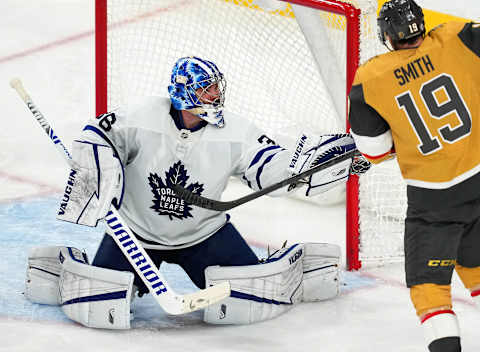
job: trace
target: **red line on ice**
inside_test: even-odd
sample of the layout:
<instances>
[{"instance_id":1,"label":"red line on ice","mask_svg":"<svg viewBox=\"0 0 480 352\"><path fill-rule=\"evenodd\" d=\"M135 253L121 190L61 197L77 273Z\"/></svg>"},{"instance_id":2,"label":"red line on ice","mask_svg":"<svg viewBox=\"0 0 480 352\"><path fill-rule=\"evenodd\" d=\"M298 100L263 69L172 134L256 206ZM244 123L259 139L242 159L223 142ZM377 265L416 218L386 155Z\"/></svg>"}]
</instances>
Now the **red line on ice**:
<instances>
[{"instance_id":1,"label":"red line on ice","mask_svg":"<svg viewBox=\"0 0 480 352\"><path fill-rule=\"evenodd\" d=\"M95 33L94 29L77 34L45 44L12 54L0 58L0 64L11 61L17 60L36 53L52 49L75 42L79 40L93 36ZM133 23L164 13L177 9L188 4L192 0L185 0L166 7L162 7L139 15L131 18L128 18L119 22L110 25L110 29L116 28Z\"/></svg>"}]
</instances>

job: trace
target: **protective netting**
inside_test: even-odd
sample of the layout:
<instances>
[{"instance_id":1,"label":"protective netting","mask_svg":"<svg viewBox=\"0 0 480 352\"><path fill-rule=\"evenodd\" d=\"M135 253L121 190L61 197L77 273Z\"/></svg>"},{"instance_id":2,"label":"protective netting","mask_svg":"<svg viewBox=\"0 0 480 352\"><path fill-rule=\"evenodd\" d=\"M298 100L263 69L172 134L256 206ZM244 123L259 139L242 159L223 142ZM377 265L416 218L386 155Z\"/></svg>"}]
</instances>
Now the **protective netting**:
<instances>
[{"instance_id":1,"label":"protective netting","mask_svg":"<svg viewBox=\"0 0 480 352\"><path fill-rule=\"evenodd\" d=\"M273 15L268 12L219 0L180 1L176 0L152 0L146 1L117 0L108 2L113 5L108 8L109 22L113 27L109 34L108 50L109 60L109 85L108 106L112 108L124 102L132 95L157 95L166 96L172 65L181 56L198 56L215 62L227 79L226 109L256 121L259 126L270 132L296 136L306 128L321 132L339 131L341 128L332 116L331 104L322 93L327 89L321 79L311 54L294 19L287 15Z\"/></svg>"},{"instance_id":2,"label":"protective netting","mask_svg":"<svg viewBox=\"0 0 480 352\"><path fill-rule=\"evenodd\" d=\"M215 62L227 79L226 109L255 121L258 125L283 143L291 144L301 132L322 133L344 132L345 128L347 99L346 69L357 63L347 63L347 40L360 40L360 63L382 51L376 36L376 0L345 1L361 8L360 38L346 38L346 17L328 11L310 10L310 28L313 22L314 38L322 47L307 44L308 28L300 27L296 20L299 16L296 7L282 1L250 0L107 0L108 34L108 93L108 110L120 105L133 97L149 95L168 96L167 90L172 66L180 56L198 56ZM381 171L373 170L360 178L360 259L397 257L401 250L396 243L403 233L404 208L393 208L390 204L403 202L403 184L397 170L389 172L384 166ZM393 193L392 180L395 176L398 190Z\"/></svg>"}]
</instances>

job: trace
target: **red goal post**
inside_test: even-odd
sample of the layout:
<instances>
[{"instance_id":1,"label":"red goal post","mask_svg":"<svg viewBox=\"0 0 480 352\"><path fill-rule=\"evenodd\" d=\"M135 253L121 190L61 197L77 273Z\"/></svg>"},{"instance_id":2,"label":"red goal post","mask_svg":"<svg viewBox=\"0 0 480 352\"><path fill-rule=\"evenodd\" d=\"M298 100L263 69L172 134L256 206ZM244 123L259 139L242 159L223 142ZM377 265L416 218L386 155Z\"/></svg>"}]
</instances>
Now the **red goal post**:
<instances>
[{"instance_id":1,"label":"red goal post","mask_svg":"<svg viewBox=\"0 0 480 352\"><path fill-rule=\"evenodd\" d=\"M169 72L176 58L192 54L205 57L216 62L228 79L227 104L234 112L241 113L281 139L295 138L307 125L314 133L333 133L348 130L348 95L358 65L379 52L380 45L376 37L376 0L293 0L288 2L263 0L96 0L96 113L100 114L126 101L127 97L139 95L165 95ZM397 258L400 251L397 242L393 254L384 254L375 225L370 226L372 234L362 235L362 212L358 177L350 177L346 192L346 265L349 270L360 269L363 261L388 262L390 258ZM374 200L365 208L368 216L378 216L380 205ZM368 253L369 239L376 247L372 255ZM398 214L379 215L389 221ZM369 185L378 182L368 180Z\"/></svg>"}]
</instances>

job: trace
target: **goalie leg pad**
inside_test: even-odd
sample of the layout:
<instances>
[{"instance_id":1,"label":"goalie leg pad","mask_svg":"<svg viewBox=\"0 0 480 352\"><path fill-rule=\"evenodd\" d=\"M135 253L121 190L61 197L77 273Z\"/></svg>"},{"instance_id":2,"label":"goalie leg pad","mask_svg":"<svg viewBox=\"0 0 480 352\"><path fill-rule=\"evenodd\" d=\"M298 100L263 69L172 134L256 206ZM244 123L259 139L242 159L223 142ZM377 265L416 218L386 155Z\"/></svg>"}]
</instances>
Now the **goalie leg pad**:
<instances>
[{"instance_id":1,"label":"goalie leg pad","mask_svg":"<svg viewBox=\"0 0 480 352\"><path fill-rule=\"evenodd\" d=\"M249 324L273 318L291 309L293 305L301 301L302 295L302 285L304 248L302 244L297 244L288 248L282 249L264 263L255 265L222 267L218 266L206 267L205 274L207 286L227 281L231 283L231 296L215 304L208 306L204 311L204 321L213 324Z\"/></svg>"},{"instance_id":2,"label":"goalie leg pad","mask_svg":"<svg viewBox=\"0 0 480 352\"><path fill-rule=\"evenodd\" d=\"M101 268L89 265L73 254L62 250L60 256L63 263L59 284L62 309L69 318L87 327L111 329L130 329L130 307L132 296L132 286L134 277L133 273Z\"/></svg>"},{"instance_id":3,"label":"goalie leg pad","mask_svg":"<svg viewBox=\"0 0 480 352\"><path fill-rule=\"evenodd\" d=\"M339 293L339 270L341 250L338 245L323 243L305 243L304 246L305 253L303 261L303 295L302 300L308 302L324 300L336 297Z\"/></svg>"},{"instance_id":4,"label":"goalie leg pad","mask_svg":"<svg viewBox=\"0 0 480 352\"><path fill-rule=\"evenodd\" d=\"M67 251L67 247L59 246L49 246L47 247L36 247L31 249L29 253L26 276L25 291L25 297L30 301L34 303L54 305L60 305L59 282L62 266L59 258L59 254L62 249ZM84 261L88 262L87 256L83 253L85 257ZM82 253L77 249L72 249L74 250Z\"/></svg>"}]
</instances>

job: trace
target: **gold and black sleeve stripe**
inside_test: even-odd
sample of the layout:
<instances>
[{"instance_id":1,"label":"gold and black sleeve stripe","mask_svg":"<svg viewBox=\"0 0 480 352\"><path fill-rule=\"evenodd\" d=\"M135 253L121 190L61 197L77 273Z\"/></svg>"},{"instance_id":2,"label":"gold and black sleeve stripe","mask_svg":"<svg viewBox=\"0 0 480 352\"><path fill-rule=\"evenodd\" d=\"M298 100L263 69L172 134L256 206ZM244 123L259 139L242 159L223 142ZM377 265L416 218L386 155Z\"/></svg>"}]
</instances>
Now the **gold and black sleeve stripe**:
<instances>
[{"instance_id":1,"label":"gold and black sleeve stripe","mask_svg":"<svg viewBox=\"0 0 480 352\"><path fill-rule=\"evenodd\" d=\"M462 30L458 35L460 39L464 44L468 48L480 58L480 23L471 22L466 24Z\"/></svg>"}]
</instances>

